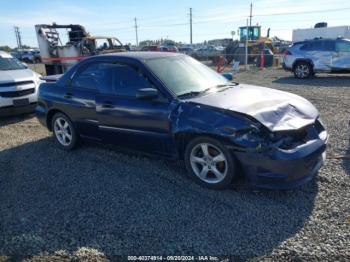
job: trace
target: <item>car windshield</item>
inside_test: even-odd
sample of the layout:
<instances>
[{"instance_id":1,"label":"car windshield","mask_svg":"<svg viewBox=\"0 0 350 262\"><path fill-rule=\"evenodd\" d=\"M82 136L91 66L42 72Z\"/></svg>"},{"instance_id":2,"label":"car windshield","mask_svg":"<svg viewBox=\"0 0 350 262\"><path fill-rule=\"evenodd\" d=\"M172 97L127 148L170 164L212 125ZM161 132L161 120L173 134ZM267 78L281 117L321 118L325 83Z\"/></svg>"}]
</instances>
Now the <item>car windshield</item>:
<instances>
[{"instance_id":1,"label":"car windshield","mask_svg":"<svg viewBox=\"0 0 350 262\"><path fill-rule=\"evenodd\" d=\"M9 57L10 58L4 57L0 57L0 70L15 70L24 69L27 67L20 62L20 61L15 58Z\"/></svg>"},{"instance_id":2,"label":"car windshield","mask_svg":"<svg viewBox=\"0 0 350 262\"><path fill-rule=\"evenodd\" d=\"M178 96L184 95L186 94L203 92L211 88L231 84L227 79L208 67L194 59L186 56L178 56L176 57L171 57L151 59L146 61L146 63L153 72L172 92Z\"/></svg>"}]
</instances>

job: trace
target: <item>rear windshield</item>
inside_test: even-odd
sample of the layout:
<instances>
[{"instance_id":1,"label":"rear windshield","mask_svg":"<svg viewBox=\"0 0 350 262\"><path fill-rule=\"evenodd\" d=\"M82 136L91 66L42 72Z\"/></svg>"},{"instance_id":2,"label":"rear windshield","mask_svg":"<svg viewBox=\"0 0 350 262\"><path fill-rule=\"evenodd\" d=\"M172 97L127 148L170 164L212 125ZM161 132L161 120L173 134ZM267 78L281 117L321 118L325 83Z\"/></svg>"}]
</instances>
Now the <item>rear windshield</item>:
<instances>
[{"instance_id":1,"label":"rear windshield","mask_svg":"<svg viewBox=\"0 0 350 262\"><path fill-rule=\"evenodd\" d=\"M0 57L0 70L16 70L25 69L26 67L20 61L15 58L8 58Z\"/></svg>"}]
</instances>

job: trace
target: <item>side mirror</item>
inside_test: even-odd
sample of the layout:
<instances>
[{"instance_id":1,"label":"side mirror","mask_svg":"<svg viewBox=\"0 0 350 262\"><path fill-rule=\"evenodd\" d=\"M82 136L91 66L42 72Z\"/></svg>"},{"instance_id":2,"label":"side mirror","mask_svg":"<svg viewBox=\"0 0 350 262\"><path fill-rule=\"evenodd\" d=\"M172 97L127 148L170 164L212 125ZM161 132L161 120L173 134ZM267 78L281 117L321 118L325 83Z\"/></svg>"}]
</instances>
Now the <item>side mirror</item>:
<instances>
[{"instance_id":1,"label":"side mirror","mask_svg":"<svg viewBox=\"0 0 350 262\"><path fill-rule=\"evenodd\" d=\"M26 67L24 68L28 68L28 64L24 62L21 63Z\"/></svg>"},{"instance_id":2,"label":"side mirror","mask_svg":"<svg viewBox=\"0 0 350 262\"><path fill-rule=\"evenodd\" d=\"M227 80L232 81L233 79L233 78L232 74L228 73L224 73L221 75L227 79Z\"/></svg>"},{"instance_id":3,"label":"side mirror","mask_svg":"<svg viewBox=\"0 0 350 262\"><path fill-rule=\"evenodd\" d=\"M157 89L151 88L142 88L144 89L139 89L136 93L136 98L142 100L151 100L157 98L159 94Z\"/></svg>"}]
</instances>

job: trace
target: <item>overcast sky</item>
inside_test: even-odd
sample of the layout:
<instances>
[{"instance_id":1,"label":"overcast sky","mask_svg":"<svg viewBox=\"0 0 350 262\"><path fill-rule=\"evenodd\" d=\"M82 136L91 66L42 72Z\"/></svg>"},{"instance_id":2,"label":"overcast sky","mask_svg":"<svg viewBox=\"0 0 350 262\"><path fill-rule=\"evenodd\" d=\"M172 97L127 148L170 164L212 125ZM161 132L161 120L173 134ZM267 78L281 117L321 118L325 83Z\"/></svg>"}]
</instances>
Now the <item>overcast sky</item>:
<instances>
[{"instance_id":1,"label":"overcast sky","mask_svg":"<svg viewBox=\"0 0 350 262\"><path fill-rule=\"evenodd\" d=\"M232 31L237 31L238 27L246 24L246 20L249 15L250 1L236 0L178 0L174 1L160 0L106 0L102 1L82 0L58 0L54 1L32 0L14 0L1 2L0 31L0 45L17 46L13 26L19 26L22 34L22 43L31 46L38 46L34 29L35 24L55 22L59 24L67 24L76 23L84 25L91 34L98 35L109 35L117 37L124 43L135 43L134 17L137 17L139 28L139 40L167 38L189 43L189 8L193 7L193 38L195 42L218 38L230 38ZM350 25L350 0L306 0L302 1L290 0L253 0L253 24L258 24L262 26L262 32L264 36L268 28L271 28L271 35L290 40L292 36L292 30L298 28L309 28L322 21L328 22L329 26L344 25Z\"/></svg>"}]
</instances>

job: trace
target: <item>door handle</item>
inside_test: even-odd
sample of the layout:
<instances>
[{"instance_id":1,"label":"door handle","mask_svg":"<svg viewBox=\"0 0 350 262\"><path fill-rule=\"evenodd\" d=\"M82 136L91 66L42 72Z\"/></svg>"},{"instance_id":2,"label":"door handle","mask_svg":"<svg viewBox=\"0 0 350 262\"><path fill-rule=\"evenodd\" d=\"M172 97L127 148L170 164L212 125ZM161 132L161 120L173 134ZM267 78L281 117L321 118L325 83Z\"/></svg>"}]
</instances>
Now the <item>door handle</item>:
<instances>
[{"instance_id":1,"label":"door handle","mask_svg":"<svg viewBox=\"0 0 350 262\"><path fill-rule=\"evenodd\" d=\"M112 103L113 102L108 101L106 101L102 103L102 108L113 108L114 107Z\"/></svg>"},{"instance_id":2,"label":"door handle","mask_svg":"<svg viewBox=\"0 0 350 262\"><path fill-rule=\"evenodd\" d=\"M66 94L65 92L64 98L71 99L73 95L72 93L67 92Z\"/></svg>"}]
</instances>

